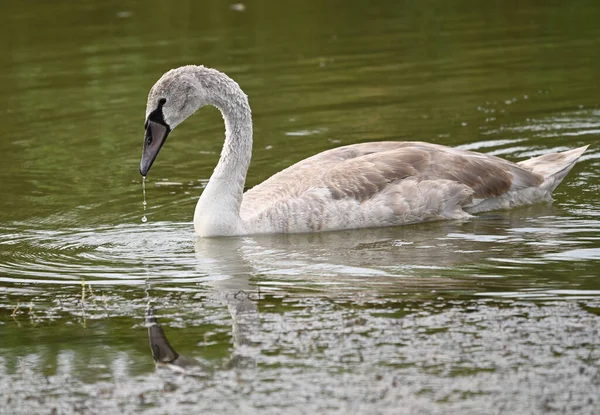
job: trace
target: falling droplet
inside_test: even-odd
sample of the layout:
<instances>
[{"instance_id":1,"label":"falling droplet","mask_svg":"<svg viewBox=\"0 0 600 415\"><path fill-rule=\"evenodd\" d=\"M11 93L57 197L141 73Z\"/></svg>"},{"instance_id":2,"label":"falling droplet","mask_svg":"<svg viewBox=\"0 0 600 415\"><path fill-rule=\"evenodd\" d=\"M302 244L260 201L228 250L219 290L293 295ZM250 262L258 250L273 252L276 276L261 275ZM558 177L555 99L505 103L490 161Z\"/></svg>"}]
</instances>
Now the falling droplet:
<instances>
[{"instance_id":1,"label":"falling droplet","mask_svg":"<svg viewBox=\"0 0 600 415\"><path fill-rule=\"evenodd\" d=\"M142 218L142 222L145 223L147 222L147 218L145 215L147 205L146 198L146 176L143 176L142 184L143 196L143 206L144 214Z\"/></svg>"}]
</instances>

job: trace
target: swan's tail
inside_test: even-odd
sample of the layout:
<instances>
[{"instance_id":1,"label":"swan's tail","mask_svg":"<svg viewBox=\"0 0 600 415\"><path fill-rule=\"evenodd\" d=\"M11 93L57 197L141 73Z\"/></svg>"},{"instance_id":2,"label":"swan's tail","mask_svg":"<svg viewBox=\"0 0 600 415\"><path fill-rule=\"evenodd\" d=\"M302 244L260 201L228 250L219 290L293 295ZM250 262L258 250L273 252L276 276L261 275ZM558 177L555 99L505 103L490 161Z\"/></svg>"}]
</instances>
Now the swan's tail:
<instances>
[{"instance_id":1,"label":"swan's tail","mask_svg":"<svg viewBox=\"0 0 600 415\"><path fill-rule=\"evenodd\" d=\"M584 152L585 152L589 145L558 153L554 153L548 154L522 161L518 163L521 167L539 174L543 175L544 181L540 187L548 189L549 194L557 187L573 167Z\"/></svg>"}]
</instances>

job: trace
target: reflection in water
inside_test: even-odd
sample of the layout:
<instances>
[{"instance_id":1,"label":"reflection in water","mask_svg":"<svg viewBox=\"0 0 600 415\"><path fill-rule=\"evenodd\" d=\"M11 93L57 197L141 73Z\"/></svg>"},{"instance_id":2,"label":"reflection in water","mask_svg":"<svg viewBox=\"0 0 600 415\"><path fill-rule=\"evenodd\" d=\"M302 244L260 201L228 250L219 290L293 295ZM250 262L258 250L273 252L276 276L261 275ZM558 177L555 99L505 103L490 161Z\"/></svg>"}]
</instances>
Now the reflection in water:
<instances>
[{"instance_id":1,"label":"reflection in water","mask_svg":"<svg viewBox=\"0 0 600 415\"><path fill-rule=\"evenodd\" d=\"M148 327L148 336L153 358L157 367L163 366L176 371L181 371L184 373L197 375L196 369L202 368L200 362L195 359L180 355L170 344L161 325L159 324L152 307L148 307L146 315L146 324Z\"/></svg>"},{"instance_id":2,"label":"reflection in water","mask_svg":"<svg viewBox=\"0 0 600 415\"><path fill-rule=\"evenodd\" d=\"M257 305L253 302L247 293L242 290L235 293L221 292L221 296L226 302L232 321L232 343L233 347L230 357L224 367L234 369L256 367L256 357L259 351L257 342L252 340L260 328L260 323ZM193 358L182 355L172 347L162 327L158 321L154 307L149 305L146 311L146 325L148 329L148 336L153 358L157 367L165 367L174 371L195 376L208 376L209 368Z\"/></svg>"},{"instance_id":3,"label":"reflection in water","mask_svg":"<svg viewBox=\"0 0 600 415\"><path fill-rule=\"evenodd\" d=\"M227 308L232 318L232 340L234 348L227 367L250 367L255 365L257 349L252 339L260 324L257 306L251 298L250 293L254 291L254 285L250 283L250 276L255 274L252 265L244 255L244 248L249 240L245 238L197 238L195 246L198 263L198 271L212 275L211 279L205 283Z\"/></svg>"},{"instance_id":4,"label":"reflection in water","mask_svg":"<svg viewBox=\"0 0 600 415\"><path fill-rule=\"evenodd\" d=\"M260 353L259 344L252 340L257 337L257 332L260 328L260 323L257 305L251 300L248 294L242 291L238 291L237 293L227 296L227 305L232 318L232 341L234 348L230 359L227 365L230 368L248 368L256 366L256 356Z\"/></svg>"},{"instance_id":5,"label":"reflection in water","mask_svg":"<svg viewBox=\"0 0 600 415\"><path fill-rule=\"evenodd\" d=\"M53 286L38 284L30 294L15 284L3 295L7 304L16 304L18 298L33 299L26 307L39 323L34 327L20 314L21 328L8 321L0 346L0 378L9 380L1 386L22 406L40 412L39 396L83 397L91 412L143 412L147 403L167 413L173 402L209 413L261 413L265 406L282 402L314 412L371 413L374 407L388 414L407 406L407 413L438 412L457 413L494 412L496 402L506 402L511 413L521 413L535 395L538 402L566 391L574 397L570 408L590 406L588 396L597 396L594 340L600 323L597 284L589 271L593 264L582 259L574 264L544 258L544 254L592 244L598 233L598 219L562 221L560 208L543 205L507 212L496 212L468 221L326 234L247 237L193 240L190 224L155 224L148 228L119 227L100 231L64 230L60 235L33 232L10 239L16 243L42 244L48 257L42 257ZM59 264L87 258L86 281L95 284L84 300L88 327L70 323L81 314L81 280L75 279L82 263L59 281ZM167 370L149 371L148 341L138 335L148 329L153 356ZM117 286L119 271L106 265L118 261L133 283ZM146 311L149 301L174 327L159 327L156 313ZM37 263L30 251L23 250L23 258L31 258L29 273ZM146 312L150 326L139 326L139 316ZM81 404L72 397L71 412ZM146 293L134 282L152 287ZM50 381L34 375L44 373ZM28 275L16 275L26 282Z\"/></svg>"}]
</instances>

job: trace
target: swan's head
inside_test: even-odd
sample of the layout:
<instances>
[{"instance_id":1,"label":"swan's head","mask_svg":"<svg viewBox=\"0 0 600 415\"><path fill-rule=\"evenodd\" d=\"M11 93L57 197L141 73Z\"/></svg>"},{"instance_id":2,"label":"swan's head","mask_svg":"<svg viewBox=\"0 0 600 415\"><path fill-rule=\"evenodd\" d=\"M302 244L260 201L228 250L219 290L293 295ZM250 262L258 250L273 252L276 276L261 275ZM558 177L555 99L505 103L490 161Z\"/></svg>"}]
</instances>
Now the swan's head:
<instances>
[{"instance_id":1,"label":"swan's head","mask_svg":"<svg viewBox=\"0 0 600 415\"><path fill-rule=\"evenodd\" d=\"M151 89L147 101L144 144L142 158L140 164L140 172L144 177L148 172L171 131L199 108L209 102L209 97L202 85L200 75L201 70L206 70L207 68L196 66L185 66L166 72Z\"/></svg>"}]
</instances>

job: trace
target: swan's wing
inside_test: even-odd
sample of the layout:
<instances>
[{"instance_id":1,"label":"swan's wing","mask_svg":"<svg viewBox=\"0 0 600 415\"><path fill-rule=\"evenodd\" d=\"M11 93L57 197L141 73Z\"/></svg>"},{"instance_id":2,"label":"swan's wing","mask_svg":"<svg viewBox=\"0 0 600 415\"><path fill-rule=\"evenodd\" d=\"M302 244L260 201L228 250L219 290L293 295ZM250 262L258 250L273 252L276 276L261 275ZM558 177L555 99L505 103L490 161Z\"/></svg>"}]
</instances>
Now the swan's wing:
<instances>
[{"instance_id":1,"label":"swan's wing","mask_svg":"<svg viewBox=\"0 0 600 415\"><path fill-rule=\"evenodd\" d=\"M362 143L335 148L320 153L300 161L289 167L277 173L258 185L247 191L244 195L241 211L241 216L246 217L257 214L265 209L282 201L287 201L293 198L299 198L308 191L319 188L330 192L325 175L329 172L333 173L330 179L342 186L345 179L339 173L343 172L337 168L349 166L355 170L360 169L362 164L359 160L365 156L382 153L400 148L406 143L399 142L375 142L373 143ZM347 164L349 160L355 160L351 163Z\"/></svg>"},{"instance_id":2,"label":"swan's wing","mask_svg":"<svg viewBox=\"0 0 600 415\"><path fill-rule=\"evenodd\" d=\"M442 179L451 180L466 185L474 190L473 197L482 199L498 197L508 192L539 186L544 180L543 176L526 169L516 164L500 158L480 153L463 150L425 143L416 144L430 153L431 159L427 169L422 172L421 178L431 180Z\"/></svg>"},{"instance_id":3,"label":"swan's wing","mask_svg":"<svg viewBox=\"0 0 600 415\"><path fill-rule=\"evenodd\" d=\"M413 142L379 142L346 146L324 152L302 161L275 175L246 193L242 205L242 216L247 217L263 212L276 205L336 203L341 200L351 200L361 203L371 199L384 192L390 192L408 178L431 185L437 183L436 189L440 203L445 203L450 194L456 194L458 184L476 199L496 198L509 191L537 186L543 182L542 176L527 170L515 164L496 157L427 143ZM415 191L414 198L423 197ZM404 191L404 197L412 196ZM381 198L379 203L384 203L385 199ZM461 203L468 203L464 197Z\"/></svg>"}]
</instances>

